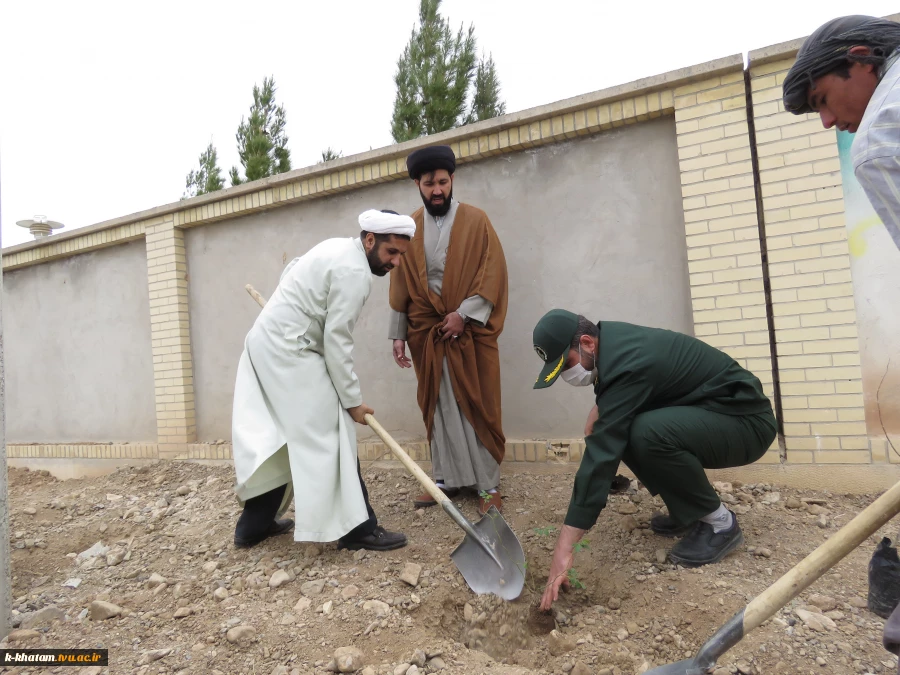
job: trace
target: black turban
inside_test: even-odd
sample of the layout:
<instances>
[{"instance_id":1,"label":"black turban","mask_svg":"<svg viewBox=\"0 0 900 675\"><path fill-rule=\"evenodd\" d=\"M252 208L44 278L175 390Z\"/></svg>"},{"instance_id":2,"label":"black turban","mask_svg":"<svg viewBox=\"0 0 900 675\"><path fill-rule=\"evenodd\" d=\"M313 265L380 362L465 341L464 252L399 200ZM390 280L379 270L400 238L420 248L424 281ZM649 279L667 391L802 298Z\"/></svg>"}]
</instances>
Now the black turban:
<instances>
[{"instance_id":1,"label":"black turban","mask_svg":"<svg viewBox=\"0 0 900 675\"><path fill-rule=\"evenodd\" d=\"M450 147L444 145L421 148L410 154L407 159L407 165L409 176L414 180L418 179L424 174L443 169L452 175L455 171L456 165L455 155Z\"/></svg>"},{"instance_id":2,"label":"black turban","mask_svg":"<svg viewBox=\"0 0 900 675\"><path fill-rule=\"evenodd\" d=\"M808 102L809 90L817 79L835 71L847 63L849 49L854 46L866 46L870 48L873 56L885 58L900 45L900 23L863 15L854 15L834 19L819 27L801 46L795 62L786 75L783 85L783 104L787 111L798 115L813 112Z\"/></svg>"}]
</instances>

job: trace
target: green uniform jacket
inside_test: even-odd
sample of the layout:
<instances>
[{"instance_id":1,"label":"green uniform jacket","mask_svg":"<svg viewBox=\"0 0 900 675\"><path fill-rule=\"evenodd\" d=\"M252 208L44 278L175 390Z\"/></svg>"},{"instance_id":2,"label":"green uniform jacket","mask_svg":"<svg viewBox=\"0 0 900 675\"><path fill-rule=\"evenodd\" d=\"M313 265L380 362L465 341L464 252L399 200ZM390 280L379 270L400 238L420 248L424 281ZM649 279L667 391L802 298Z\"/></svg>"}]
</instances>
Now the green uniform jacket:
<instances>
[{"instance_id":1,"label":"green uniform jacket","mask_svg":"<svg viewBox=\"0 0 900 675\"><path fill-rule=\"evenodd\" d=\"M728 415L742 415L772 412L771 403L764 393L759 379L726 354L693 337L668 330L644 327L620 322L605 321L600 324L598 367L598 379L594 387L599 417L586 441L586 449L577 473L565 524L581 529L591 529L606 504L611 483L628 445L631 426L636 416L648 411L675 406L693 406Z\"/></svg>"}]
</instances>

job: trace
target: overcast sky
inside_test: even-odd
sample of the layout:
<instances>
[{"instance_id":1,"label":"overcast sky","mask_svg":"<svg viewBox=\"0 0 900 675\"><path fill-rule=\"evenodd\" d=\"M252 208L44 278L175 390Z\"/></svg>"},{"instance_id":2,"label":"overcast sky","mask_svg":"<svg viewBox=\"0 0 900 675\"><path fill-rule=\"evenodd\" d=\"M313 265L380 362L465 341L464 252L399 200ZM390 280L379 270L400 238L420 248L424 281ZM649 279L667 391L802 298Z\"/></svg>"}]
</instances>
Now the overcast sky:
<instances>
[{"instance_id":1,"label":"overcast sky","mask_svg":"<svg viewBox=\"0 0 900 675\"><path fill-rule=\"evenodd\" d=\"M215 2L180 1L128 2L9 0L0 9L0 207L3 246L30 240L32 235L14 223L41 213L74 229L180 199L186 176L211 138L215 144L224 174L237 160L234 132L252 102L252 86L270 74L276 78L278 103L284 104L293 168L314 164L328 145L347 155L389 145L396 62L417 20L418 0ZM828 19L852 12L883 16L899 10L895 0L862 0L858 2L759 0L749 5L711 0L616 2L581 0L551 3L526 0L445 0L441 10L454 26L474 24L479 48L494 54L509 113L686 66L804 36Z\"/></svg>"}]
</instances>

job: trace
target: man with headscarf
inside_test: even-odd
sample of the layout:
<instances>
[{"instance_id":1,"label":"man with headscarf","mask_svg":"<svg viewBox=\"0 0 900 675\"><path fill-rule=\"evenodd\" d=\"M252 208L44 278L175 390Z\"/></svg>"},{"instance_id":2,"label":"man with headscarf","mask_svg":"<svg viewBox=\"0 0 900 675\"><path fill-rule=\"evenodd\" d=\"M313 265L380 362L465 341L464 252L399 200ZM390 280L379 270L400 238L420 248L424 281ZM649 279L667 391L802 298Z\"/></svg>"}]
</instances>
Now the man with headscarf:
<instances>
[{"instance_id":1,"label":"man with headscarf","mask_svg":"<svg viewBox=\"0 0 900 675\"><path fill-rule=\"evenodd\" d=\"M294 526L290 519L278 520L294 496L296 520L295 541L325 542L337 540L340 549L392 550L407 545L406 536L379 527L364 484L357 455L355 423L365 424L365 415L374 412L363 401L353 361L353 329L372 288L372 275L383 276L399 264L416 229L412 218L389 211L368 210L359 216L359 238L332 238L321 243L287 265L274 292L247 335L236 378L233 413L233 451L239 501L245 506L235 528L234 542L237 547L251 547Z\"/></svg>"},{"instance_id":2,"label":"man with headscarf","mask_svg":"<svg viewBox=\"0 0 900 675\"><path fill-rule=\"evenodd\" d=\"M479 492L479 511L484 515L491 506L502 509L499 481L505 443L501 420L500 363L497 341L503 328L507 307L507 268L502 246L487 215L479 208L452 199L456 159L449 146L430 146L414 151L407 159L408 176L415 181L424 205L411 216L418 225L407 254L391 274L390 299L391 310L390 331L395 362L403 369L413 365L418 379L417 398L429 437L435 482L449 496L454 497L462 487L471 487ZM413 502L417 508L436 504L430 496L424 493ZM405 355L408 340L412 361Z\"/></svg>"},{"instance_id":3,"label":"man with headscarf","mask_svg":"<svg viewBox=\"0 0 900 675\"><path fill-rule=\"evenodd\" d=\"M854 15L831 20L817 29L803 44L783 83L783 102L786 110L795 114L818 113L824 126L855 133L851 154L855 175L896 245L900 248L900 23L868 16Z\"/></svg>"}]
</instances>

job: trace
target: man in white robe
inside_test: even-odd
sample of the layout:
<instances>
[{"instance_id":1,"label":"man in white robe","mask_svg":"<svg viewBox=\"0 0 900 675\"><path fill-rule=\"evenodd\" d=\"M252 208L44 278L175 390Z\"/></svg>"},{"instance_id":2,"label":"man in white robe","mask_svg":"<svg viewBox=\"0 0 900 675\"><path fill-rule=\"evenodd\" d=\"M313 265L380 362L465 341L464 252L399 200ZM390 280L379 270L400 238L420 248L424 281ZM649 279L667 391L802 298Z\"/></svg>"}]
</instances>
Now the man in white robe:
<instances>
[{"instance_id":1,"label":"man in white robe","mask_svg":"<svg viewBox=\"0 0 900 675\"><path fill-rule=\"evenodd\" d=\"M354 423L365 424L364 416L374 411L364 403L353 362L353 329L372 287L372 275L384 276L398 264L416 228L411 218L393 212L369 210L360 216L361 237L327 239L287 265L276 289L246 337L236 379L233 413L233 446L237 497L245 507L236 525L234 540L237 547L251 547L271 536L288 531L294 524L290 519L278 519L295 499L295 541L326 542L338 540L339 548L389 550L407 545L404 534L388 532L378 524L360 472Z\"/></svg>"}]
</instances>

